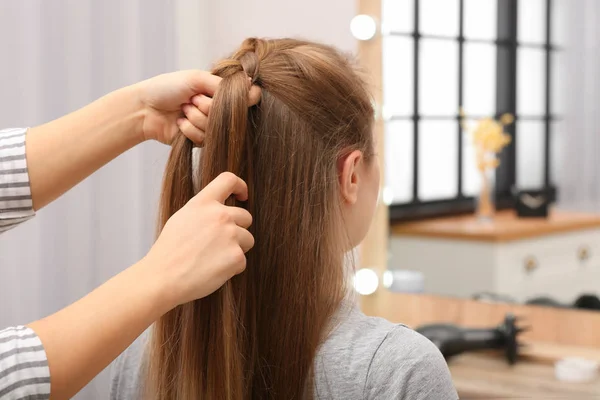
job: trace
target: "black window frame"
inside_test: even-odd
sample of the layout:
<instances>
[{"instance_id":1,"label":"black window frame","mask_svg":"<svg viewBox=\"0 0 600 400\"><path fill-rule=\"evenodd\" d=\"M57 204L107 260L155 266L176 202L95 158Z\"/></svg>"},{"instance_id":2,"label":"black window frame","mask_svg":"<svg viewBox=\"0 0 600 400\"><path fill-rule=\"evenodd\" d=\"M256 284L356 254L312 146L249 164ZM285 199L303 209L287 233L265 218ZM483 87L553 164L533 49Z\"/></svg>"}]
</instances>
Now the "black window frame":
<instances>
[{"instance_id":1,"label":"black window frame","mask_svg":"<svg viewBox=\"0 0 600 400\"><path fill-rule=\"evenodd\" d=\"M458 165L457 196L450 199L427 201L419 201L419 122L424 119L436 120L436 116L423 117L419 113L419 56L420 38L458 40L458 100L459 110L463 105L463 89L464 71L463 58L465 42L495 44L497 53L496 86L496 119L507 112L515 116L515 122L505 129L514 138L500 155L501 163L496 172L496 206L498 210L514 208L515 202L515 188L517 177L517 155L516 151L517 135L516 122L529 117L517 115L517 55L519 46L539 48L545 50L545 108L543 117L534 119L543 121L545 138L544 153L544 187L540 189L546 192L551 201L556 201L557 189L551 184L551 123L558 118L552 114L552 83L551 79L553 51L560 50L552 42L552 0L546 0L546 22L545 43L539 45L519 43L517 34L518 14L518 0L498 0L497 25L497 38L493 40L466 39L464 35L464 14L465 0L459 0L459 33L457 38L452 38L421 34L419 27L420 0L414 0L414 28L412 33L389 32L388 35L409 37L413 38L414 49L413 60L414 75L413 98L414 107L412 116L406 117L392 116L390 120L411 120L413 124L413 201L406 203L389 205L390 220L394 222L471 213L475 212L476 198L463 195L463 132L460 114L443 119L456 120L458 147ZM478 118L484 116L469 116L469 118Z\"/></svg>"}]
</instances>

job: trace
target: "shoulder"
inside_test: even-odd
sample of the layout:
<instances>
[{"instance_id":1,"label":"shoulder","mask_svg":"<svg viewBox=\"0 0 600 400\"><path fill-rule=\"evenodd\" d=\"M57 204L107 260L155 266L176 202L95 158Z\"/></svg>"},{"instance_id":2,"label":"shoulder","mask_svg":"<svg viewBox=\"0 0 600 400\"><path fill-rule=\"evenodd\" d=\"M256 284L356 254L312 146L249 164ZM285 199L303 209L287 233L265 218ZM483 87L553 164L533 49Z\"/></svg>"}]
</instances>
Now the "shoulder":
<instances>
[{"instance_id":1,"label":"shoulder","mask_svg":"<svg viewBox=\"0 0 600 400\"><path fill-rule=\"evenodd\" d=\"M340 398L442 400L458 398L452 383L446 362L436 347L426 338L403 325L394 324L382 318L368 317L355 308L350 310L342 310L337 316L338 323L319 350L315 362L316 398Z\"/></svg>"},{"instance_id":2,"label":"shoulder","mask_svg":"<svg viewBox=\"0 0 600 400\"><path fill-rule=\"evenodd\" d=\"M143 376L141 376L142 367L147 340L150 332L146 331L139 337L112 363L110 371L110 400L135 399L140 398L141 385L143 384Z\"/></svg>"},{"instance_id":3,"label":"shoulder","mask_svg":"<svg viewBox=\"0 0 600 400\"><path fill-rule=\"evenodd\" d=\"M368 398L386 398L423 400L427 399L444 400L456 400L458 396L454 387L446 361L436 346L426 338L420 334L403 325L393 325L388 331L376 350L370 363L365 390Z\"/></svg>"},{"instance_id":4,"label":"shoulder","mask_svg":"<svg viewBox=\"0 0 600 400\"><path fill-rule=\"evenodd\" d=\"M376 351L394 325L388 321L380 318L373 318L365 316L355 307L344 305L335 316L330 334L320 347L315 359L315 398L363 398L369 367Z\"/></svg>"}]
</instances>

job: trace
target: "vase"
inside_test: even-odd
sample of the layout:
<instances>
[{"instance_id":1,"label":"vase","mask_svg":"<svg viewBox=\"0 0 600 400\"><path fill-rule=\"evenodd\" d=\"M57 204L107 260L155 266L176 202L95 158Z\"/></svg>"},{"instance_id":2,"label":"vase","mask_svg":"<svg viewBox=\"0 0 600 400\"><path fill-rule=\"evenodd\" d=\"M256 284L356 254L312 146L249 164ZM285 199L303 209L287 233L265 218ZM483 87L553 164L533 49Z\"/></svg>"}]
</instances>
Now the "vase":
<instances>
[{"instance_id":1,"label":"vase","mask_svg":"<svg viewBox=\"0 0 600 400\"><path fill-rule=\"evenodd\" d=\"M481 181L480 191L477 198L476 211L477 218L482 222L490 222L493 220L496 208L495 205L495 185L496 169L495 167L487 166L487 167L480 169Z\"/></svg>"}]
</instances>

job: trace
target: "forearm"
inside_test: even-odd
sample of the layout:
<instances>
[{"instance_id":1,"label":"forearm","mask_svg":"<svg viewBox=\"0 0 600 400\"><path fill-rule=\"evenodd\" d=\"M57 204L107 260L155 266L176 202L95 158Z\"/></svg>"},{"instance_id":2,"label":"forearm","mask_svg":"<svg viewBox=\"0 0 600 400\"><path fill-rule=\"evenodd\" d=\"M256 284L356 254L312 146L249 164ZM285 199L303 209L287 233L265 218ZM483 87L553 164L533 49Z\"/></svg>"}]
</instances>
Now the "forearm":
<instances>
[{"instance_id":1,"label":"forearm","mask_svg":"<svg viewBox=\"0 0 600 400\"><path fill-rule=\"evenodd\" d=\"M50 203L104 165L121 154L142 141L143 110L138 99L137 86L130 86L111 93L83 108L59 119L29 130L26 142L26 154L34 209L38 210Z\"/></svg>"},{"instance_id":2,"label":"forearm","mask_svg":"<svg viewBox=\"0 0 600 400\"><path fill-rule=\"evenodd\" d=\"M113 278L82 299L57 313L28 325L38 334L47 355L51 379L51 399L66 399L71 398L123 351L146 329L156 320L173 306L163 295L164 287L156 275L148 272L146 265L136 264Z\"/></svg>"}]
</instances>

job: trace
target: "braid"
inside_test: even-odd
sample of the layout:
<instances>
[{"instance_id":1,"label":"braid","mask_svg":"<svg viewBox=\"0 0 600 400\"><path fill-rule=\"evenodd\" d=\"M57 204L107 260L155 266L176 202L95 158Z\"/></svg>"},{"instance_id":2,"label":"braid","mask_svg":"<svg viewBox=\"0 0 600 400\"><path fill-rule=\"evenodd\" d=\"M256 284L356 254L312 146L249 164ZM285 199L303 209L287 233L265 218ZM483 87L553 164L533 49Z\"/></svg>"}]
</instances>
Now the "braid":
<instances>
[{"instance_id":1,"label":"braid","mask_svg":"<svg viewBox=\"0 0 600 400\"><path fill-rule=\"evenodd\" d=\"M252 38L244 41L239 50L233 54L231 58L223 60L214 67L212 73L223 78L239 73L244 72L251 80L251 84L259 84L260 80L259 69L260 63L267 53L267 46L264 40Z\"/></svg>"},{"instance_id":2,"label":"braid","mask_svg":"<svg viewBox=\"0 0 600 400\"><path fill-rule=\"evenodd\" d=\"M242 203L230 198L225 203L246 208L253 216L253 224L249 229L256 239L256 245L247 255L247 271L229 281L212 295L176 308L160 319L154 327L145 379L145 398L160 400L222 399L226 400L269 399L300 399L313 397L315 357L345 294L344 253L350 247L345 238L337 186L337 163L343 153L357 149L367 156L373 152L372 120L373 109L363 81L340 52L325 45L292 39L248 39L228 58L216 64L212 72L223 78L213 98L200 165L192 171L191 158L192 144L183 136L175 143L166 169L161 208L162 224L194 195L193 174L197 174L198 190L227 170L241 177L248 185L248 200ZM260 103L251 107L248 98L250 83L262 88Z\"/></svg>"}]
</instances>

